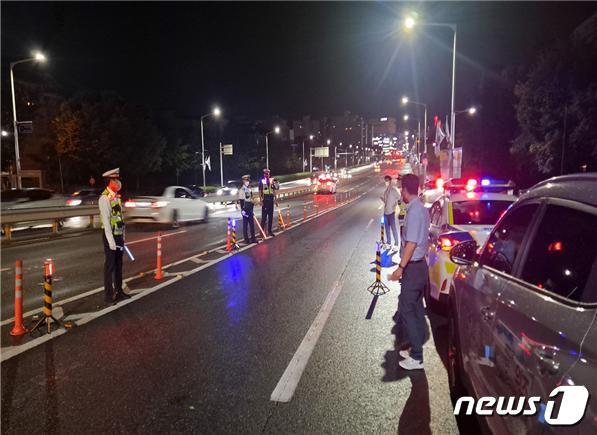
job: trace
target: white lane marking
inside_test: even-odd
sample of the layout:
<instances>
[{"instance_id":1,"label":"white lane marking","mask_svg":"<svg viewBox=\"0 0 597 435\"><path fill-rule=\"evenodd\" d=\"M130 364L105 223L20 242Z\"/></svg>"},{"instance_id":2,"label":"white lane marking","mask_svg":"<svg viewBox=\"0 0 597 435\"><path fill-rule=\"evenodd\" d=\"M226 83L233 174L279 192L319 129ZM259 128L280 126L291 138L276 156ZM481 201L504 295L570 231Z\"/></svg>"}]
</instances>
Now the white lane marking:
<instances>
[{"instance_id":1,"label":"white lane marking","mask_svg":"<svg viewBox=\"0 0 597 435\"><path fill-rule=\"evenodd\" d=\"M147 238L126 242L127 245L132 245L134 244L143 242L157 239L157 236L153 236ZM187 232L187 230L181 230L179 231L170 233L162 234L161 237L163 238Z\"/></svg>"},{"instance_id":2,"label":"white lane marking","mask_svg":"<svg viewBox=\"0 0 597 435\"><path fill-rule=\"evenodd\" d=\"M366 230L368 230L372 223L373 223L374 219L375 218L371 218L369 222L366 227Z\"/></svg>"},{"instance_id":3,"label":"white lane marking","mask_svg":"<svg viewBox=\"0 0 597 435\"><path fill-rule=\"evenodd\" d=\"M207 263L207 260L203 260L199 258L194 257L189 260L197 264L202 264Z\"/></svg>"},{"instance_id":4,"label":"white lane marking","mask_svg":"<svg viewBox=\"0 0 597 435\"><path fill-rule=\"evenodd\" d=\"M4 268L0 269L0 272L3 272L12 270L12 268L8 267L9 268Z\"/></svg>"},{"instance_id":5,"label":"white lane marking","mask_svg":"<svg viewBox=\"0 0 597 435\"><path fill-rule=\"evenodd\" d=\"M57 329L49 334L45 334L28 342L16 347L3 348L0 358L0 362L3 362L17 355L33 348L50 340L66 333L68 329Z\"/></svg>"},{"instance_id":6,"label":"white lane marking","mask_svg":"<svg viewBox=\"0 0 597 435\"><path fill-rule=\"evenodd\" d=\"M214 265L231 257L235 253L231 253L209 262L189 271L183 272L172 279L164 282L152 288L135 290L130 292L131 295L135 294L132 298L92 314L93 317L76 323L81 325L115 310L156 291L187 276L191 275ZM52 332L52 333L18 346L3 348L0 357L0 362L5 361L15 356L33 348L51 339L66 333L67 329L60 329ZM306 220L293 225L290 229L297 228L301 225L314 219L341 208L363 197L366 193L362 193L350 201L323 211L316 216L311 217ZM103 286L66 299L53 304L57 306L103 291ZM163 267L163 269L180 264L194 257L207 254L209 252L205 251L203 253L180 260ZM22 314L27 317L41 312L41 307ZM260 245L250 244L235 252L241 252ZM1 327L14 321L14 317L0 322ZM139 277L135 275L123 280L123 284L127 282ZM146 274L155 272L155 269L144 273Z\"/></svg>"},{"instance_id":7,"label":"white lane marking","mask_svg":"<svg viewBox=\"0 0 597 435\"><path fill-rule=\"evenodd\" d=\"M342 288L340 281L336 281L333 289L329 292L323 305L285 371L271 395L270 400L277 402L289 402L292 398L304 370L316 345L339 294Z\"/></svg>"}]
</instances>

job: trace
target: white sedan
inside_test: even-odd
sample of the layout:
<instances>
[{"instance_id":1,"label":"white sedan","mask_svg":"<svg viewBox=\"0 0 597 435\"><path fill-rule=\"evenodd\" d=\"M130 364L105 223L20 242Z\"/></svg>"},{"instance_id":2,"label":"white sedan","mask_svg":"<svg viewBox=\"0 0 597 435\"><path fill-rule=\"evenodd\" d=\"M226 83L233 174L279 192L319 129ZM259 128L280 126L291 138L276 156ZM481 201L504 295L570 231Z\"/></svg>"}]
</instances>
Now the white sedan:
<instances>
[{"instance_id":1,"label":"white sedan","mask_svg":"<svg viewBox=\"0 0 597 435\"><path fill-rule=\"evenodd\" d=\"M199 197L186 188L181 186L168 186L160 196L142 196L134 197L126 201L124 205L125 209L125 217L128 222L142 222L170 224L174 227L178 227L180 222L197 221L207 221L209 213L209 205Z\"/></svg>"}]
</instances>

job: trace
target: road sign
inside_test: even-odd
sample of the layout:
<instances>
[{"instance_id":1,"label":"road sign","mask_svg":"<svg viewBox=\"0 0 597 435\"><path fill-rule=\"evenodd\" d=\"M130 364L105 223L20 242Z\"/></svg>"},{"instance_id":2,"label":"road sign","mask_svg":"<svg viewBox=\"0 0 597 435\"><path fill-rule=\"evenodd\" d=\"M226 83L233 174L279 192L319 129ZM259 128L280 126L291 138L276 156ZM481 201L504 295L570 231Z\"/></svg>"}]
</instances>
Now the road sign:
<instances>
[{"instance_id":1,"label":"road sign","mask_svg":"<svg viewBox=\"0 0 597 435\"><path fill-rule=\"evenodd\" d=\"M22 121L17 123L18 130L19 134L31 134L33 131L32 121Z\"/></svg>"},{"instance_id":2,"label":"road sign","mask_svg":"<svg viewBox=\"0 0 597 435\"><path fill-rule=\"evenodd\" d=\"M223 154L226 155L233 155L233 144L224 144L223 147Z\"/></svg>"},{"instance_id":3,"label":"road sign","mask_svg":"<svg viewBox=\"0 0 597 435\"><path fill-rule=\"evenodd\" d=\"M329 147L316 147L312 149L314 150L314 152L313 156L316 157L329 157Z\"/></svg>"}]
</instances>

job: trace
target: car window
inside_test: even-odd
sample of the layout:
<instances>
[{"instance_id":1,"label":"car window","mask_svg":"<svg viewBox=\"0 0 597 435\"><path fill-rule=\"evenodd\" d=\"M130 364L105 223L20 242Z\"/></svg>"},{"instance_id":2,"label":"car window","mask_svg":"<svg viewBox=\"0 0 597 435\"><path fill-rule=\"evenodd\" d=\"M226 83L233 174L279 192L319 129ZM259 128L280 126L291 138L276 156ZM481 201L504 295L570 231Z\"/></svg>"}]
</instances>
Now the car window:
<instances>
[{"instance_id":1,"label":"car window","mask_svg":"<svg viewBox=\"0 0 597 435\"><path fill-rule=\"evenodd\" d=\"M529 249L527 258L520 277L529 283L575 301L591 303L597 301L596 265L597 243L597 216L581 211L557 205L548 205L544 216Z\"/></svg>"},{"instance_id":2,"label":"car window","mask_svg":"<svg viewBox=\"0 0 597 435\"><path fill-rule=\"evenodd\" d=\"M441 223L442 208L438 201L432 206L431 219L431 221L433 225L440 225Z\"/></svg>"},{"instance_id":3,"label":"car window","mask_svg":"<svg viewBox=\"0 0 597 435\"><path fill-rule=\"evenodd\" d=\"M530 224L534 214L538 206L537 204L530 204L515 209L506 215L499 225L495 227L488 240L480 260L481 264L485 265L509 274L512 272L512 268L526 231Z\"/></svg>"},{"instance_id":4,"label":"car window","mask_svg":"<svg viewBox=\"0 0 597 435\"><path fill-rule=\"evenodd\" d=\"M455 225L495 225L499 218L512 203L512 201L492 200L472 200L470 201L460 201L452 203L452 209L453 221Z\"/></svg>"},{"instance_id":5,"label":"car window","mask_svg":"<svg viewBox=\"0 0 597 435\"><path fill-rule=\"evenodd\" d=\"M190 198L192 197L189 192L184 189L180 188L179 188L175 190L175 198Z\"/></svg>"}]
</instances>

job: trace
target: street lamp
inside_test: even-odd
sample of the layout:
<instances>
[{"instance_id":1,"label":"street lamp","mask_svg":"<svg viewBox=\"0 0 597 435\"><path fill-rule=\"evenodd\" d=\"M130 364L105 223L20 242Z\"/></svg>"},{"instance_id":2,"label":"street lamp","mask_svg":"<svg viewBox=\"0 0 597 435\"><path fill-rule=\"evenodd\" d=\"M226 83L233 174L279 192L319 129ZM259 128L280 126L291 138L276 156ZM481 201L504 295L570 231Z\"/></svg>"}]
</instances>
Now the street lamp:
<instances>
[{"instance_id":1,"label":"street lamp","mask_svg":"<svg viewBox=\"0 0 597 435\"><path fill-rule=\"evenodd\" d=\"M279 134L280 132L280 128L279 126L275 126L273 130L269 132L267 132L265 136L266 142L266 168L270 169L269 168L269 149L268 136L272 133Z\"/></svg>"},{"instance_id":2,"label":"street lamp","mask_svg":"<svg viewBox=\"0 0 597 435\"><path fill-rule=\"evenodd\" d=\"M304 154L305 152L304 147L305 143L305 139L303 136L302 147L302 172L305 172L305 161ZM312 141L314 137L313 135L309 135L309 140Z\"/></svg>"},{"instance_id":3,"label":"street lamp","mask_svg":"<svg viewBox=\"0 0 597 435\"><path fill-rule=\"evenodd\" d=\"M407 115L406 113L403 117L403 119L406 123L408 121L409 117L408 113Z\"/></svg>"},{"instance_id":4,"label":"street lamp","mask_svg":"<svg viewBox=\"0 0 597 435\"><path fill-rule=\"evenodd\" d=\"M472 116L473 115L475 115L477 111L477 108L474 106L470 106L472 107L462 110L456 111L455 114L456 115L464 113L466 113Z\"/></svg>"},{"instance_id":5,"label":"street lamp","mask_svg":"<svg viewBox=\"0 0 597 435\"><path fill-rule=\"evenodd\" d=\"M205 167L205 162L204 139L204 135L203 120L209 116L213 116L217 118L221 115L221 111L219 107L215 107L212 112L204 115L200 117L201 136L202 156L202 167L203 187L205 191L206 186Z\"/></svg>"},{"instance_id":6,"label":"street lamp","mask_svg":"<svg viewBox=\"0 0 597 435\"><path fill-rule=\"evenodd\" d=\"M452 76L451 99L451 124L450 157L449 176L453 177L453 156L455 132L455 112L454 108L455 100L455 83L456 59L457 24L453 23L443 23L425 22L417 23L413 16L408 16L404 21L404 25L407 30L412 30L417 24L425 26L446 27L450 28L453 32L453 42L452 65Z\"/></svg>"},{"instance_id":7,"label":"street lamp","mask_svg":"<svg viewBox=\"0 0 597 435\"><path fill-rule=\"evenodd\" d=\"M1 131L1 135L2 137L6 137L8 136L8 132L4 130Z\"/></svg>"},{"instance_id":8,"label":"street lamp","mask_svg":"<svg viewBox=\"0 0 597 435\"><path fill-rule=\"evenodd\" d=\"M10 63L10 71L11 91L12 97L13 119L14 136L15 154L15 162L17 182L17 188L22 189L21 170L18 137L18 125L16 109L16 105L14 85L14 74L13 69L17 64L29 62L46 62L46 57L40 52L33 53L33 57L17 61ZM3 131L2 136L5 136Z\"/></svg>"},{"instance_id":9,"label":"street lamp","mask_svg":"<svg viewBox=\"0 0 597 435\"><path fill-rule=\"evenodd\" d=\"M423 138L423 142L424 146L423 149L423 153L426 154L427 152L427 105L424 103L409 100L408 96L403 96L401 100L402 105L412 104L414 105L423 106L424 110L424 119ZM423 181L426 176L426 170L427 168L425 164L423 166ZM421 132L419 126L419 141L421 138Z\"/></svg>"}]
</instances>

